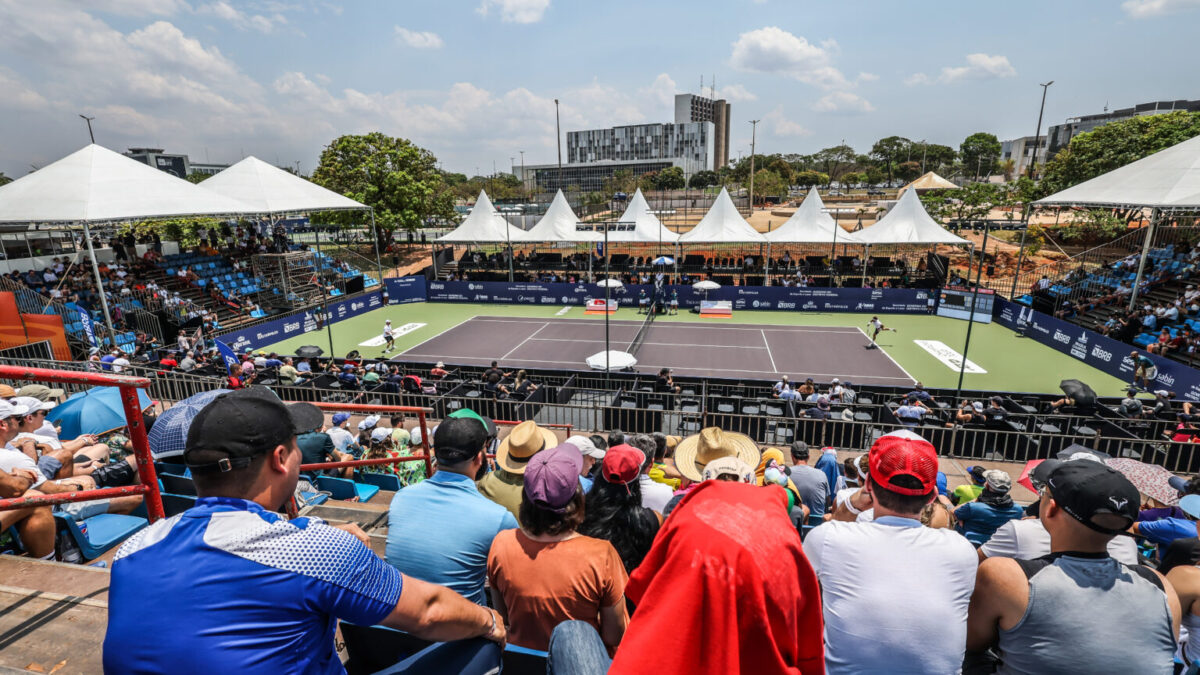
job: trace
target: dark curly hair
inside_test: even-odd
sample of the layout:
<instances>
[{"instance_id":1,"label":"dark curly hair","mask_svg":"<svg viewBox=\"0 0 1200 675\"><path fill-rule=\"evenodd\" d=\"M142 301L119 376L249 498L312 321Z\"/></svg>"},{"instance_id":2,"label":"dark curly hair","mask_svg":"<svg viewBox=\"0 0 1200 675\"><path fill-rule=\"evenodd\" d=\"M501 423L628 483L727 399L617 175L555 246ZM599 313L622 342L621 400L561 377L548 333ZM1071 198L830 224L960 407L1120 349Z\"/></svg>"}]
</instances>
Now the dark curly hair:
<instances>
[{"instance_id":1,"label":"dark curly hair","mask_svg":"<svg viewBox=\"0 0 1200 675\"><path fill-rule=\"evenodd\" d=\"M629 574L642 562L648 552L660 526L659 520L653 511L641 506L641 489L637 479L627 485L610 483L601 475L596 478L586 498L586 516L578 530L580 534L609 541L617 552Z\"/></svg>"}]
</instances>

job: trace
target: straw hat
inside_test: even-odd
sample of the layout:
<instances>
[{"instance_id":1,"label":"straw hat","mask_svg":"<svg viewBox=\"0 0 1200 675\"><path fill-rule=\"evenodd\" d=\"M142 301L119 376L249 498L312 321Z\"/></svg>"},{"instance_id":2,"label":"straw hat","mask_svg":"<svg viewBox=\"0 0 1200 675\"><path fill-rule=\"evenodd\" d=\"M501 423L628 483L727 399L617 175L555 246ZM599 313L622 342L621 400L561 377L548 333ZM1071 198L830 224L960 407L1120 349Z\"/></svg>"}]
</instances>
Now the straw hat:
<instances>
[{"instance_id":1,"label":"straw hat","mask_svg":"<svg viewBox=\"0 0 1200 675\"><path fill-rule=\"evenodd\" d=\"M496 453L496 461L498 466L506 471L516 474L524 474L530 458L541 450L555 447L559 445L557 438L553 432L538 426L533 420L519 423L500 444Z\"/></svg>"},{"instance_id":2,"label":"straw hat","mask_svg":"<svg viewBox=\"0 0 1200 675\"><path fill-rule=\"evenodd\" d=\"M687 478L696 482L702 481L705 466L716 459L729 456L736 457L753 468L760 463L760 452L752 439L742 434L722 431L719 427L710 427L702 430L699 434L683 439L675 449L675 463L678 470Z\"/></svg>"}]
</instances>

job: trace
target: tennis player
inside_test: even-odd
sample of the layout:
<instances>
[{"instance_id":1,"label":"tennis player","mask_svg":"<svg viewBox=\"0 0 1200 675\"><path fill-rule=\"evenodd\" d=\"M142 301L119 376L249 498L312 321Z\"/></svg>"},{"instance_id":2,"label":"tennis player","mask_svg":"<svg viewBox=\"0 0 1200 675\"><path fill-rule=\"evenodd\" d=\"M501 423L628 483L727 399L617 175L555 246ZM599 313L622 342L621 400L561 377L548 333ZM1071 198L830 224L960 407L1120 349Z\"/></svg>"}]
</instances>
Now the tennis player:
<instances>
[{"instance_id":1,"label":"tennis player","mask_svg":"<svg viewBox=\"0 0 1200 675\"><path fill-rule=\"evenodd\" d=\"M866 348L877 348L877 339L879 334L886 331L896 332L896 329L892 328L887 328L876 315L868 323L868 328L871 333L870 337L871 343Z\"/></svg>"},{"instance_id":2,"label":"tennis player","mask_svg":"<svg viewBox=\"0 0 1200 675\"><path fill-rule=\"evenodd\" d=\"M394 342L395 338L391 320L389 318L385 323L383 330L383 337L386 343L384 353L387 353L395 348Z\"/></svg>"}]
</instances>

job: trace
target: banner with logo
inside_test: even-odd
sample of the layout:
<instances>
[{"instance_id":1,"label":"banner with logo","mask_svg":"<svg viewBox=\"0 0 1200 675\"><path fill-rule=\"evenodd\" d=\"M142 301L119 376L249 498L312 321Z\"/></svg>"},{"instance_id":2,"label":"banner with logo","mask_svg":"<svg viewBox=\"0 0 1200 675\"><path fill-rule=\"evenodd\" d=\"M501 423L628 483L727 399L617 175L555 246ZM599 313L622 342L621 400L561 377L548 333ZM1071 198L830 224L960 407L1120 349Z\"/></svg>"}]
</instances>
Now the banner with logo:
<instances>
[{"instance_id":1,"label":"banner with logo","mask_svg":"<svg viewBox=\"0 0 1200 675\"><path fill-rule=\"evenodd\" d=\"M73 308L78 312L79 320L83 334L86 338L89 346L95 348L100 346L96 337L92 318L87 310L77 306Z\"/></svg>"},{"instance_id":2,"label":"banner with logo","mask_svg":"<svg viewBox=\"0 0 1200 675\"><path fill-rule=\"evenodd\" d=\"M389 305L422 302L426 301L426 279L422 276L409 276L407 277L385 279L385 287L387 292Z\"/></svg>"},{"instance_id":3,"label":"banner with logo","mask_svg":"<svg viewBox=\"0 0 1200 675\"><path fill-rule=\"evenodd\" d=\"M326 324L317 317L321 310L303 311L280 318L225 334L221 337L236 351L241 351L248 347L253 350L268 345L276 343L297 335L317 330ZM324 312L324 321L335 323L383 307L382 293L376 292L353 297L328 304Z\"/></svg>"},{"instance_id":4,"label":"banner with logo","mask_svg":"<svg viewBox=\"0 0 1200 675\"><path fill-rule=\"evenodd\" d=\"M1181 363L1149 354L1133 346L1107 337L1077 325L1036 311L1029 307L997 298L995 304L995 321L1040 343L1067 354L1101 371L1128 382L1133 380L1134 364L1129 354L1135 350L1146 355L1156 363L1158 371L1154 387L1175 392L1181 398L1200 402L1200 372ZM1115 396L1120 392L1102 392L1101 396Z\"/></svg>"},{"instance_id":5,"label":"banner with logo","mask_svg":"<svg viewBox=\"0 0 1200 675\"><path fill-rule=\"evenodd\" d=\"M220 340L215 340L215 343L222 360L226 366L227 374L230 374L232 367L241 363L235 351L227 344Z\"/></svg>"}]
</instances>

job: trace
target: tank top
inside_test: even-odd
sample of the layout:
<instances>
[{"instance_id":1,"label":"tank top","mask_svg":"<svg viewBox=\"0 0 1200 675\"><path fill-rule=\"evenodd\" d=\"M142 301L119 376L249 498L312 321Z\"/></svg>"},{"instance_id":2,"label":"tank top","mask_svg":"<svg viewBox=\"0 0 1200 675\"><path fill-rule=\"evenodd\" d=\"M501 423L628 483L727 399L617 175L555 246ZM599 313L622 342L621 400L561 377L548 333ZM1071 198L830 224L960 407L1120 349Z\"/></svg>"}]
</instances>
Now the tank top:
<instances>
[{"instance_id":1,"label":"tank top","mask_svg":"<svg viewBox=\"0 0 1200 675\"><path fill-rule=\"evenodd\" d=\"M1184 644L1183 653L1185 660L1189 664L1200 658L1200 617L1190 611L1186 611L1183 615L1181 623L1182 627L1187 630L1187 642Z\"/></svg>"},{"instance_id":2,"label":"tank top","mask_svg":"<svg viewBox=\"0 0 1200 675\"><path fill-rule=\"evenodd\" d=\"M1017 561L1027 576L1030 587L1026 615L1010 630L1000 630L998 646L1004 661L998 673L1162 673L1166 675L1173 673L1174 639L1169 608L1161 580L1149 569L1120 563L1105 554L1061 552L1034 559Z\"/></svg>"}]
</instances>

